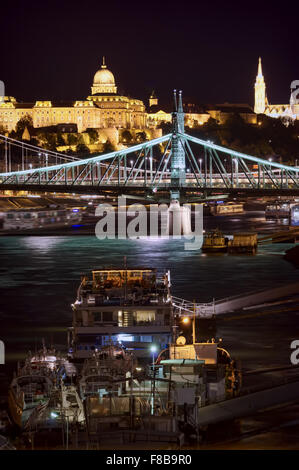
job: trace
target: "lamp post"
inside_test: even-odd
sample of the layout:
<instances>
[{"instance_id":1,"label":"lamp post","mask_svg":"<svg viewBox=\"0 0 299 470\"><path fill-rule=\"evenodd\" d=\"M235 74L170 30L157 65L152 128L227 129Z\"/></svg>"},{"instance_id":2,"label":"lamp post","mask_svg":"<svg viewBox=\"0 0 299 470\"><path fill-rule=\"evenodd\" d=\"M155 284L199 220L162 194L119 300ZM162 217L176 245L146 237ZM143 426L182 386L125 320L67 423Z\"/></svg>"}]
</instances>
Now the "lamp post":
<instances>
[{"instance_id":1,"label":"lamp post","mask_svg":"<svg viewBox=\"0 0 299 470\"><path fill-rule=\"evenodd\" d=\"M152 354L152 363L153 375L153 379L151 382L151 415L155 414L154 413L154 404L155 386L155 354L157 351L157 347L156 345L152 345L150 348L150 350Z\"/></svg>"},{"instance_id":2,"label":"lamp post","mask_svg":"<svg viewBox=\"0 0 299 470\"><path fill-rule=\"evenodd\" d=\"M192 319L189 317L184 317L182 321L186 325L190 323L191 320L192 324L192 341L194 345L196 341L195 328L195 303L194 305L194 314L192 318Z\"/></svg>"},{"instance_id":3,"label":"lamp post","mask_svg":"<svg viewBox=\"0 0 299 470\"><path fill-rule=\"evenodd\" d=\"M152 364L154 368L155 358L155 354L157 351L157 347L156 345L152 345L150 348L150 350L152 354Z\"/></svg>"}]
</instances>

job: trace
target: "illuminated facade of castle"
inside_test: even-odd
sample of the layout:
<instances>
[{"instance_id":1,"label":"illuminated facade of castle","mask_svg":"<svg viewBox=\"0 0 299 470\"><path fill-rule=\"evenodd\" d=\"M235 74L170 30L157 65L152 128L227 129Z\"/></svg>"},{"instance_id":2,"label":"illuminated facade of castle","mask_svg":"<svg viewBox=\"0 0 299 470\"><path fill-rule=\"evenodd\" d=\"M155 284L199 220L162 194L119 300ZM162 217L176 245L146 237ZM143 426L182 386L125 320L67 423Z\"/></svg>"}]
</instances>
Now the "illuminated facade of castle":
<instances>
[{"instance_id":1,"label":"illuminated facade of castle","mask_svg":"<svg viewBox=\"0 0 299 470\"><path fill-rule=\"evenodd\" d=\"M146 115L144 103L140 100L118 95L114 77L111 71L107 69L104 58L100 69L95 73L91 90L91 95L84 100L74 100L73 102L65 103L46 101L37 101L34 103L18 103L14 97L5 97L4 102L0 103L0 124L8 131L14 130L18 121L25 115L30 115L33 121L34 128L53 126L60 124L76 124L78 132L82 132L88 128L101 129L109 128L144 129L146 126Z\"/></svg>"},{"instance_id":2,"label":"illuminated facade of castle","mask_svg":"<svg viewBox=\"0 0 299 470\"><path fill-rule=\"evenodd\" d=\"M56 102L48 100L39 100L34 103L26 103L18 102L15 98L6 96L0 103L0 125L8 132L15 130L17 122L26 115L31 116L34 128L41 128L60 125L70 124L77 127L78 132L83 132L89 128L100 130L107 133L113 130L117 133L119 129L145 130L148 135L154 136L153 132L157 133L162 122L171 122L172 116L172 109L167 106L160 105L154 91L150 96L147 110L143 101L118 94L114 76L112 72L108 69L103 58L101 68L95 73L91 89L91 94L83 100L75 100L71 102ZM289 104L283 105L270 105L267 99L265 81L263 76L261 59L259 59L258 70L255 85L255 101L254 110L247 104L233 104L229 103L197 106L193 103L185 102L184 107L186 127L197 127L203 125L211 118L215 119L219 124L223 124L232 115L237 113L248 123L257 125L257 114L265 114L271 117L287 117L291 119L299 119L299 105L291 100Z\"/></svg>"},{"instance_id":3,"label":"illuminated facade of castle","mask_svg":"<svg viewBox=\"0 0 299 470\"><path fill-rule=\"evenodd\" d=\"M262 65L261 58L259 58L258 68L258 72L256 77L255 88L255 100L254 109L255 113L260 114L265 114L271 117L276 118L281 118L283 117L291 119L299 119L299 103L297 104L292 97L292 93L289 104L282 104L275 105L269 104L266 92L266 86L264 78L262 71Z\"/></svg>"}]
</instances>

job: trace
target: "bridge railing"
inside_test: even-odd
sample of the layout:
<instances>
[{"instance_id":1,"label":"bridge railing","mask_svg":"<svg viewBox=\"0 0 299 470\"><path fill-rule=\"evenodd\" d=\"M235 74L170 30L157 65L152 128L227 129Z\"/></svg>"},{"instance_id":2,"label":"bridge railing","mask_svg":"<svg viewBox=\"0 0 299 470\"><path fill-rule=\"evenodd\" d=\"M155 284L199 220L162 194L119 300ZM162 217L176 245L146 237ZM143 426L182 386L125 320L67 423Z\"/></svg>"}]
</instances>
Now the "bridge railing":
<instances>
[{"instance_id":1,"label":"bridge railing","mask_svg":"<svg viewBox=\"0 0 299 470\"><path fill-rule=\"evenodd\" d=\"M180 178L179 187L202 190L206 188L225 189L241 188L262 189L299 189L299 169L289 166L244 154L194 137L186 134L178 134L172 133L128 148L65 163L32 168L24 170L24 159L21 171L8 171L0 174L0 185L5 186L11 185L23 188L27 185L48 186L52 185L71 186L87 186L102 187L110 185L114 187L146 187L154 191L158 188L165 189L170 191L173 183L177 181L177 167L173 168L172 153L176 147L171 145L174 139L180 139L185 156L184 176ZM164 153L160 155L156 168L153 168L152 153L153 147L164 144ZM135 154L135 162L127 166L127 157L131 154ZM201 153L197 154L193 144L198 144ZM223 156L230 161L228 165L223 162ZM23 142L16 141L16 145L23 145ZM202 164L198 165L199 155ZM253 170L253 164L259 168ZM59 154L53 153L52 157ZM66 161L70 157L65 156Z\"/></svg>"}]
</instances>

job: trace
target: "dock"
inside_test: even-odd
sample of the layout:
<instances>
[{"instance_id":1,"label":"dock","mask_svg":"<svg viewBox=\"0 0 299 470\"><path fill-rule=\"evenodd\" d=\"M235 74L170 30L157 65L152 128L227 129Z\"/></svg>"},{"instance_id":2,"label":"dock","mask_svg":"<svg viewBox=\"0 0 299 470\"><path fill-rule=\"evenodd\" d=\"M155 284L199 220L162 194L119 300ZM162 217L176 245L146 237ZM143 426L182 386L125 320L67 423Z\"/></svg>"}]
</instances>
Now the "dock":
<instances>
[{"instance_id":1,"label":"dock","mask_svg":"<svg viewBox=\"0 0 299 470\"><path fill-rule=\"evenodd\" d=\"M173 296L172 301L174 308L179 315L192 316L194 315L201 318L210 318L214 316L229 313L234 311L241 310L246 307L258 305L268 301L271 301L299 293L299 280L297 282L281 286L277 286L271 289L249 292L217 300L207 303L197 303L195 304L189 301Z\"/></svg>"}]
</instances>

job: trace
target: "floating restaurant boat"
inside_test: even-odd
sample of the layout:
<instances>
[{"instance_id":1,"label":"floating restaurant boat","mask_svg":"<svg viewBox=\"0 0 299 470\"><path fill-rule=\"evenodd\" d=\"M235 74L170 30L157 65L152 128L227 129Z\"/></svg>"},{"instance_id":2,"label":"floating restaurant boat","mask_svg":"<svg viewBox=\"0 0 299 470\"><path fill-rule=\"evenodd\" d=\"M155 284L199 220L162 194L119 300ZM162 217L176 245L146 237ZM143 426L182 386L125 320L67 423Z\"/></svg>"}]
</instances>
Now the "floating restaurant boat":
<instances>
[{"instance_id":1,"label":"floating restaurant boat","mask_svg":"<svg viewBox=\"0 0 299 470\"><path fill-rule=\"evenodd\" d=\"M7 211L0 213L0 226L3 230L16 231L36 229L55 228L70 226L74 224L78 224L82 219L82 214L80 210L76 208L68 209L16 209Z\"/></svg>"},{"instance_id":2,"label":"floating restaurant boat","mask_svg":"<svg viewBox=\"0 0 299 470\"><path fill-rule=\"evenodd\" d=\"M252 254L256 254L257 250L257 234L255 233L235 233L232 240L229 240L228 245L228 249L229 253L239 253Z\"/></svg>"},{"instance_id":3,"label":"floating restaurant boat","mask_svg":"<svg viewBox=\"0 0 299 470\"><path fill-rule=\"evenodd\" d=\"M110 343L125 346L128 352L133 352L136 357L150 358L149 348L153 342L159 349L163 349L170 341L172 331L171 327L172 305L170 291L170 275L169 271L158 277L156 269L146 268L135 268L133 269L102 269L92 271L91 276L83 276L77 294L77 298L73 305L73 326L69 330L68 340L69 348L69 356L75 361L81 362L94 355L95 351Z\"/></svg>"},{"instance_id":4,"label":"floating restaurant boat","mask_svg":"<svg viewBox=\"0 0 299 470\"><path fill-rule=\"evenodd\" d=\"M226 252L227 250L228 242L228 238L224 236L220 230L217 229L212 231L205 234L203 243L202 248L202 252Z\"/></svg>"},{"instance_id":5,"label":"floating restaurant boat","mask_svg":"<svg viewBox=\"0 0 299 470\"><path fill-rule=\"evenodd\" d=\"M279 202L277 202L266 206L265 211L265 218L289 218L291 210L289 202L283 202L285 203Z\"/></svg>"},{"instance_id":6,"label":"floating restaurant boat","mask_svg":"<svg viewBox=\"0 0 299 470\"><path fill-rule=\"evenodd\" d=\"M205 209L205 213L208 215L220 216L225 215L230 215L244 212L244 204L240 202L237 203L232 201L227 202L217 201L216 203L212 204L208 204Z\"/></svg>"}]
</instances>

